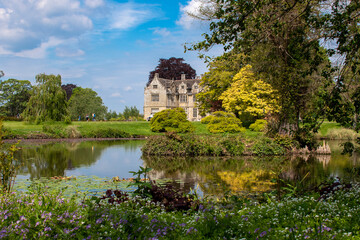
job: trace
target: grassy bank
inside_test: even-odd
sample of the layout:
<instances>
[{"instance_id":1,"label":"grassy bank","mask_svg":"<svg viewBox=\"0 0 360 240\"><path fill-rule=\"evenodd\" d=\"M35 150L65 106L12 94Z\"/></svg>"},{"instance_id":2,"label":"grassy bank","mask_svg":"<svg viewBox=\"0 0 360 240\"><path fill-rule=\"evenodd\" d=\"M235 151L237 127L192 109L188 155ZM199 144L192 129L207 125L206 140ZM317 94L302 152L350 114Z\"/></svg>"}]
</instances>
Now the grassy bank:
<instances>
[{"instance_id":1,"label":"grassy bank","mask_svg":"<svg viewBox=\"0 0 360 240\"><path fill-rule=\"evenodd\" d=\"M164 135L161 133L155 133L150 131L149 122L144 121L124 122L73 122L69 126L62 123L48 123L36 125L25 122L11 121L4 121L3 123L5 128L10 131L9 137L14 138L44 138L55 137L62 138L64 137L53 133L44 132L44 125L53 125L62 126L62 128L70 128L77 133L77 137L87 137L92 136L95 131L103 129L104 130L111 129L124 132L133 136L141 136ZM350 140L355 139L359 136L356 132L342 127L338 124L333 122L324 122L316 136L318 139L343 139ZM195 127L194 135L213 135L207 130L206 125L199 122L191 122ZM247 129L244 135L251 137L257 137L263 133L253 132Z\"/></svg>"},{"instance_id":2,"label":"grassy bank","mask_svg":"<svg viewBox=\"0 0 360 240\"><path fill-rule=\"evenodd\" d=\"M360 197L360 185L354 185L349 188L339 185L325 193L312 193L311 195L286 198L279 200L271 196L264 202L251 201L233 196L214 202L194 198L196 204L188 210L166 210L164 203L155 203L149 198L145 198L132 196L130 192L109 191L101 198L77 193L71 194L65 194L58 188L51 188L46 184L53 184L58 185L59 180L38 185L32 183L26 192L19 192L6 195L0 195L0 238L5 239L133 239L360 239Z\"/></svg>"},{"instance_id":3,"label":"grassy bank","mask_svg":"<svg viewBox=\"0 0 360 240\"><path fill-rule=\"evenodd\" d=\"M155 133L150 130L149 122L144 121L122 122L73 122L69 125L62 123L48 123L36 125L27 122L11 121L4 121L3 123L4 127L8 130L7 135L8 138L53 138L66 138L66 129L77 133L74 136L81 138L84 137L95 137L94 132L105 132L110 129L110 130L121 131L135 137L137 136L141 137L143 136L162 135L162 133ZM196 128L195 134L210 134L207 130L205 125L198 122L193 123ZM49 129L51 131L45 131ZM112 135L107 137L113 137Z\"/></svg>"}]
</instances>

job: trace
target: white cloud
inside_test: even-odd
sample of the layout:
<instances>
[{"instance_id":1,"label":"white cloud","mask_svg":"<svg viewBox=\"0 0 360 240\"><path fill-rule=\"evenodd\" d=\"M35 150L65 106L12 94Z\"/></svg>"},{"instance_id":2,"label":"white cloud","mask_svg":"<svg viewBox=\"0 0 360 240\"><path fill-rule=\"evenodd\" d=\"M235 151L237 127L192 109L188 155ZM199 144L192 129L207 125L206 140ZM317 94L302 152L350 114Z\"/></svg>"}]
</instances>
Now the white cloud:
<instances>
[{"instance_id":1,"label":"white cloud","mask_svg":"<svg viewBox=\"0 0 360 240\"><path fill-rule=\"evenodd\" d=\"M137 26L152 19L157 17L157 15L155 11L154 12L151 5L145 5L130 3L124 3L126 4L121 4L117 6L117 9L113 12L112 17L111 28L116 29L122 30L126 30Z\"/></svg>"},{"instance_id":2,"label":"white cloud","mask_svg":"<svg viewBox=\"0 0 360 240\"><path fill-rule=\"evenodd\" d=\"M188 14L191 14L197 16L201 16L201 8L210 10L214 8L214 4L212 0L192 0L187 2L187 5L184 6L180 4L180 8L181 16L179 20L176 23L186 29L191 29L199 27L201 25L202 21L193 17L192 17Z\"/></svg>"},{"instance_id":3,"label":"white cloud","mask_svg":"<svg viewBox=\"0 0 360 240\"><path fill-rule=\"evenodd\" d=\"M161 35L159 36L165 37L169 36L171 33L168 29L167 31L167 28L154 28L152 29L154 34Z\"/></svg>"},{"instance_id":4,"label":"white cloud","mask_svg":"<svg viewBox=\"0 0 360 240\"><path fill-rule=\"evenodd\" d=\"M52 37L46 42L41 43L39 47L33 49L20 51L14 54L16 56L30 58L37 59L44 58L47 54L47 49L53 47L54 47L62 43L63 41L59 39Z\"/></svg>"},{"instance_id":5,"label":"white cloud","mask_svg":"<svg viewBox=\"0 0 360 240\"><path fill-rule=\"evenodd\" d=\"M112 97L121 97L121 94L118 92L114 92L116 93L112 93L111 96Z\"/></svg>"},{"instance_id":6,"label":"white cloud","mask_svg":"<svg viewBox=\"0 0 360 240\"><path fill-rule=\"evenodd\" d=\"M123 89L126 91L130 91L134 89L130 86L127 86Z\"/></svg>"},{"instance_id":7,"label":"white cloud","mask_svg":"<svg viewBox=\"0 0 360 240\"><path fill-rule=\"evenodd\" d=\"M39 1L30 0L26 1L22 0L0 0L0 31L3 35L0 39L0 49L17 56L29 56L35 58L41 57L45 57L46 49L56 46L54 39L60 39L64 40L72 38L77 38L93 28L92 20L86 15L84 9L81 9L80 1L72 0L37 0Z\"/></svg>"},{"instance_id":8,"label":"white cloud","mask_svg":"<svg viewBox=\"0 0 360 240\"><path fill-rule=\"evenodd\" d=\"M85 5L91 8L96 8L101 6L105 4L104 3L103 0L85 0Z\"/></svg>"}]
</instances>

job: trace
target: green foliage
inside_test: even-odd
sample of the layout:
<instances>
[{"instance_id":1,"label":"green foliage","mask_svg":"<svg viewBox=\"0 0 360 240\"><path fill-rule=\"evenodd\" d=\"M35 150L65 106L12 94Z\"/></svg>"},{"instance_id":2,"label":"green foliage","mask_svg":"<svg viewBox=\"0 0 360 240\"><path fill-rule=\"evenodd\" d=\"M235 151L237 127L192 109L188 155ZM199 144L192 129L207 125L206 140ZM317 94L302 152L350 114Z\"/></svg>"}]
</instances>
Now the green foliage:
<instances>
[{"instance_id":1,"label":"green foliage","mask_svg":"<svg viewBox=\"0 0 360 240\"><path fill-rule=\"evenodd\" d=\"M26 107L28 102L30 98L30 92L32 88L30 81L24 80L9 79L4 81L0 82L0 105L1 115L16 117L22 113Z\"/></svg>"},{"instance_id":2,"label":"green foliage","mask_svg":"<svg viewBox=\"0 0 360 240\"><path fill-rule=\"evenodd\" d=\"M151 118L150 125L151 131L156 132L173 132L182 133L193 132L195 129L191 122L187 120L187 116L185 112L182 108L177 108L173 109L167 109L160 112L156 113L152 119Z\"/></svg>"},{"instance_id":3,"label":"green foliage","mask_svg":"<svg viewBox=\"0 0 360 240\"><path fill-rule=\"evenodd\" d=\"M85 120L86 116L88 116L90 121L92 118L92 114L95 113L95 118L96 120L100 119L104 119L106 114L107 110L106 106L104 106L102 99L95 91L89 88L84 88L78 87L73 90L71 97L69 101L69 109L70 115L72 120L78 120L79 116L81 116L81 120Z\"/></svg>"},{"instance_id":4,"label":"green foliage","mask_svg":"<svg viewBox=\"0 0 360 240\"><path fill-rule=\"evenodd\" d=\"M248 127L253 131L258 132L263 132L265 130L267 123L267 121L263 119L259 119L255 121L256 122L252 124Z\"/></svg>"},{"instance_id":5,"label":"green foliage","mask_svg":"<svg viewBox=\"0 0 360 240\"><path fill-rule=\"evenodd\" d=\"M125 108L122 114L125 119L125 120L136 119L140 116L139 110L135 106L128 108L130 107L125 106Z\"/></svg>"},{"instance_id":6,"label":"green foliage","mask_svg":"<svg viewBox=\"0 0 360 240\"><path fill-rule=\"evenodd\" d=\"M130 171L135 177L132 182L129 183L128 187L135 187L135 190L133 191L133 195L138 195L142 197L151 197L150 192L150 191L152 187L151 183L148 180L147 182L148 173L153 169L146 167L148 166L144 167L140 166L140 168L137 172L131 171Z\"/></svg>"},{"instance_id":7,"label":"green foliage","mask_svg":"<svg viewBox=\"0 0 360 240\"><path fill-rule=\"evenodd\" d=\"M258 77L254 72L251 65L246 65L234 76L233 81L231 85L227 90L223 92L219 98L222 102L222 105L225 110L229 112L232 112L238 116L250 116L253 118L262 118L269 114L273 114L279 112L278 94L271 85L265 82Z\"/></svg>"},{"instance_id":8,"label":"green foliage","mask_svg":"<svg viewBox=\"0 0 360 240\"><path fill-rule=\"evenodd\" d=\"M3 137L3 128L1 120L0 123L0 186L1 188L0 193L10 193L14 185L17 172L20 166L19 162L14 158L14 153L18 150L17 145L18 144L14 144L6 148L4 148L2 139Z\"/></svg>"},{"instance_id":9,"label":"green foliage","mask_svg":"<svg viewBox=\"0 0 360 240\"><path fill-rule=\"evenodd\" d=\"M233 78L238 71L244 66L246 58L244 54L239 54L234 51L232 51L214 59L213 61L209 63L209 71L205 73L201 79L200 86L206 91L200 91L196 96L197 100L199 104L199 110L202 115L205 115L206 113L223 110L222 107L222 102L219 98L224 91L230 87L233 81Z\"/></svg>"},{"instance_id":10,"label":"green foliage","mask_svg":"<svg viewBox=\"0 0 360 240\"><path fill-rule=\"evenodd\" d=\"M255 155L282 155L286 153L285 148L280 145L273 140L269 138L265 137L262 137L258 139L257 140L250 148L250 152Z\"/></svg>"},{"instance_id":11,"label":"green foliage","mask_svg":"<svg viewBox=\"0 0 360 240\"><path fill-rule=\"evenodd\" d=\"M220 111L218 111L213 113L213 115L208 116L201 120L201 123L207 124L208 131L212 133L230 133L245 132L245 128L243 128L240 119L236 118L234 114Z\"/></svg>"},{"instance_id":12,"label":"green foliage","mask_svg":"<svg viewBox=\"0 0 360 240\"><path fill-rule=\"evenodd\" d=\"M244 144L240 136L221 136L223 137L215 136L205 136L187 135L181 136L171 133L164 136L153 136L149 138L143 147L142 151L144 155L153 155L162 156L166 155L173 156L238 156L242 154L244 150Z\"/></svg>"},{"instance_id":13,"label":"green foliage","mask_svg":"<svg viewBox=\"0 0 360 240\"><path fill-rule=\"evenodd\" d=\"M64 123L67 124L71 124L72 122L70 116L66 116L64 120Z\"/></svg>"},{"instance_id":14,"label":"green foliage","mask_svg":"<svg viewBox=\"0 0 360 240\"><path fill-rule=\"evenodd\" d=\"M102 128L97 128L90 131L84 134L84 137L93 138L131 138L132 136L132 135L126 132L119 129L108 127L100 127Z\"/></svg>"},{"instance_id":15,"label":"green foliage","mask_svg":"<svg viewBox=\"0 0 360 240\"><path fill-rule=\"evenodd\" d=\"M33 87L32 93L26 108L23 114L25 119L31 121L35 121L37 124L46 121L63 121L68 114L66 95L65 91L61 87L61 75L54 75L38 74L36 77L36 81L37 85Z\"/></svg>"}]
</instances>

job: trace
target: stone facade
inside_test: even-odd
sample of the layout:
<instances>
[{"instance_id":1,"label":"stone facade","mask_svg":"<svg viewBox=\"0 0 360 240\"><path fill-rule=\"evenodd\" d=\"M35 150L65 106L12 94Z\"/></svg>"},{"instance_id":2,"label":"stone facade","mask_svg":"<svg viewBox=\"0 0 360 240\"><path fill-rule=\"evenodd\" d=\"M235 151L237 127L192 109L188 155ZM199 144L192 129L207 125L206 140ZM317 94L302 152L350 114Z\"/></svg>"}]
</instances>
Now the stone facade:
<instances>
[{"instance_id":1,"label":"stone facade","mask_svg":"<svg viewBox=\"0 0 360 240\"><path fill-rule=\"evenodd\" d=\"M196 95L199 91L199 87L200 79L185 79L185 74L182 73L181 80L172 80L160 78L159 77L158 73L156 73L152 81L145 87L144 92L144 118L147 119L151 116L157 112L167 109L171 109L179 107L183 108L188 116L188 120L193 121L198 121L202 119L196 106Z\"/></svg>"}]
</instances>

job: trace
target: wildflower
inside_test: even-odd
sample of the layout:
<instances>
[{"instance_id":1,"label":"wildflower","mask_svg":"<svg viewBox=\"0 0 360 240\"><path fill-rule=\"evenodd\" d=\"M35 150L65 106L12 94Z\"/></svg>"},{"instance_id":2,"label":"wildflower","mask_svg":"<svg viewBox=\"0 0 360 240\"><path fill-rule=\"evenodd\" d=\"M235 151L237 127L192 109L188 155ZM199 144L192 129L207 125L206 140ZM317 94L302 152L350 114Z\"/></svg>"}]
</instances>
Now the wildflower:
<instances>
[{"instance_id":1,"label":"wildflower","mask_svg":"<svg viewBox=\"0 0 360 240\"><path fill-rule=\"evenodd\" d=\"M268 232L264 231L262 232L261 232L259 236L262 237L266 235L267 233Z\"/></svg>"}]
</instances>

